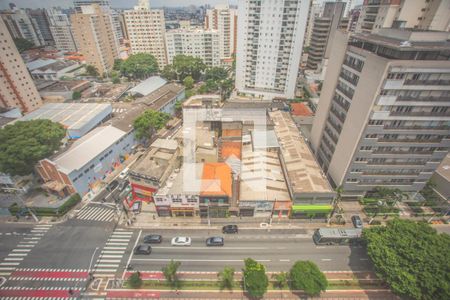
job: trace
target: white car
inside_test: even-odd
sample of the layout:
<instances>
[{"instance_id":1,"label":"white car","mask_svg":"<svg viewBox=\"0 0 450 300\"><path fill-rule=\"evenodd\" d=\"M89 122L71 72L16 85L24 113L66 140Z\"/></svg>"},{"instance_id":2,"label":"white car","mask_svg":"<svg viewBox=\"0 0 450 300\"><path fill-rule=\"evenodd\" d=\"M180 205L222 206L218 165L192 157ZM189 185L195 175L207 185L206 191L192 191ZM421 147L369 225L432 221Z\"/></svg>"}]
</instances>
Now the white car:
<instances>
[{"instance_id":1,"label":"white car","mask_svg":"<svg viewBox=\"0 0 450 300\"><path fill-rule=\"evenodd\" d=\"M190 246L191 244L191 238L189 237L174 237L173 239L172 237L171 244L173 246Z\"/></svg>"}]
</instances>

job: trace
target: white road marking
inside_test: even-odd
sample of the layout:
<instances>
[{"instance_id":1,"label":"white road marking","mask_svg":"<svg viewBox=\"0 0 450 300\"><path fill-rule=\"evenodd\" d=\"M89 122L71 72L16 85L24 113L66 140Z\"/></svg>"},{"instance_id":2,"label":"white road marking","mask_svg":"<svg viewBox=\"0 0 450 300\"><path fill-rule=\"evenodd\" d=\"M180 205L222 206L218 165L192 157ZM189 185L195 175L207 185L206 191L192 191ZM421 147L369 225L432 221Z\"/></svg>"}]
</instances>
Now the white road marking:
<instances>
[{"instance_id":1,"label":"white road marking","mask_svg":"<svg viewBox=\"0 0 450 300\"><path fill-rule=\"evenodd\" d=\"M187 262L243 262L243 260L235 259L236 260L230 259L221 259L223 260L217 259L178 259L177 257L176 261ZM161 259L144 259L134 258L133 261L159 261L163 262L170 261L173 259L165 259L167 258ZM256 261L261 262L270 262L273 260L264 260L256 259Z\"/></svg>"},{"instance_id":2,"label":"white road marking","mask_svg":"<svg viewBox=\"0 0 450 300\"><path fill-rule=\"evenodd\" d=\"M270 248L266 247L225 247L227 246L221 247L191 247L189 246L185 247L165 246L152 246L152 249L168 249L181 250L185 250L186 248L191 249L202 250L210 250L214 249L214 251L221 250L266 250Z\"/></svg>"},{"instance_id":3,"label":"white road marking","mask_svg":"<svg viewBox=\"0 0 450 300\"><path fill-rule=\"evenodd\" d=\"M290 262L290 259L281 259L278 261L283 262Z\"/></svg>"},{"instance_id":4,"label":"white road marking","mask_svg":"<svg viewBox=\"0 0 450 300\"><path fill-rule=\"evenodd\" d=\"M331 261L333 259L323 258L325 259L320 259L323 261Z\"/></svg>"},{"instance_id":5,"label":"white road marking","mask_svg":"<svg viewBox=\"0 0 450 300\"><path fill-rule=\"evenodd\" d=\"M142 233L142 230L140 230L137 237L134 245L133 248L134 249L135 249L137 245L139 240ZM128 267L130 264L130 260L131 262L134 252L133 250L130 253L130 255L125 268L129 268ZM122 275L122 279L124 279L125 275L125 269Z\"/></svg>"}]
</instances>

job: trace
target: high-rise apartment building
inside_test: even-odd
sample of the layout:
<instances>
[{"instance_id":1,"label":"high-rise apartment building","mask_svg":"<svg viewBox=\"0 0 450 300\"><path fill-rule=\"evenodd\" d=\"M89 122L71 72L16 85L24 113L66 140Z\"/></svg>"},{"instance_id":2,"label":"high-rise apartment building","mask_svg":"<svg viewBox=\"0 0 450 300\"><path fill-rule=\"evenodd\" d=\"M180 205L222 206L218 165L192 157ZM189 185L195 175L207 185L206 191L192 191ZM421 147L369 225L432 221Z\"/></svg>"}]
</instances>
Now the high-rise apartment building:
<instances>
[{"instance_id":1,"label":"high-rise apartment building","mask_svg":"<svg viewBox=\"0 0 450 300\"><path fill-rule=\"evenodd\" d=\"M219 35L219 46L220 58L222 62L226 62L231 60L233 55L236 51L237 35L237 12L235 9L231 9L228 5L217 5L212 9L207 10L205 17L205 29L210 30L217 30Z\"/></svg>"},{"instance_id":2,"label":"high-rise apartment building","mask_svg":"<svg viewBox=\"0 0 450 300\"><path fill-rule=\"evenodd\" d=\"M316 69L324 57L329 57L330 47L326 46L332 44L335 32L339 27L342 22L346 3L344 2L326 2L324 8L322 16L315 18L313 28L308 54L307 69Z\"/></svg>"},{"instance_id":3,"label":"high-rise apartment building","mask_svg":"<svg viewBox=\"0 0 450 300\"><path fill-rule=\"evenodd\" d=\"M309 8L309 13L308 20L305 32L304 43L304 47L309 47L312 35L314 22L316 18L320 16L321 10L321 4L317 1L319 0L310 0L311 4Z\"/></svg>"},{"instance_id":4,"label":"high-rise apartment building","mask_svg":"<svg viewBox=\"0 0 450 300\"><path fill-rule=\"evenodd\" d=\"M44 45L54 45L54 41L50 28L47 12L45 9L39 9L41 8L37 9L29 9L26 11L31 20L34 27L38 29L37 32L39 32Z\"/></svg>"},{"instance_id":5,"label":"high-rise apartment building","mask_svg":"<svg viewBox=\"0 0 450 300\"><path fill-rule=\"evenodd\" d=\"M15 39L20 38L25 39L33 43L37 47L45 45L44 41L38 27L33 24L32 20L26 12L25 10L19 9L15 9L12 11L5 11L1 13L1 17L3 20L11 35Z\"/></svg>"},{"instance_id":6,"label":"high-rise apartment building","mask_svg":"<svg viewBox=\"0 0 450 300\"><path fill-rule=\"evenodd\" d=\"M148 0L140 0L137 6L135 6L133 10L126 10L124 13L124 17L129 41L131 46L131 50L133 54L138 53L148 53L154 55L158 62L159 68L163 68L167 63L167 58L165 40L165 24L164 11L159 9L151 9Z\"/></svg>"},{"instance_id":7,"label":"high-rise apartment building","mask_svg":"<svg viewBox=\"0 0 450 300\"><path fill-rule=\"evenodd\" d=\"M337 32L311 134L311 144L324 171L336 186L342 186L346 195L361 195L380 186L414 192L421 190L450 149L450 45L448 32L420 31L393 29L381 29L378 34L356 34L349 38L348 34Z\"/></svg>"},{"instance_id":8,"label":"high-rise apartment building","mask_svg":"<svg viewBox=\"0 0 450 300\"><path fill-rule=\"evenodd\" d=\"M77 13L82 13L82 6L89 6L95 4L96 4L102 7L109 8L107 9L111 8L111 1L109 0L74 0L73 3L75 9Z\"/></svg>"},{"instance_id":9,"label":"high-rise apartment building","mask_svg":"<svg viewBox=\"0 0 450 300\"><path fill-rule=\"evenodd\" d=\"M71 15L72 28L78 51L82 53L87 64L95 66L98 70L100 74L110 72L114 63L114 59L118 58L118 43L113 30L112 20L110 11L96 4L89 6L82 6L81 9L82 12Z\"/></svg>"},{"instance_id":10,"label":"high-rise apartment building","mask_svg":"<svg viewBox=\"0 0 450 300\"><path fill-rule=\"evenodd\" d=\"M28 112L38 108L42 103L41 98L22 59L4 22L0 18L0 49L2 49L2 55L0 55L0 107L9 108L18 107L23 112Z\"/></svg>"},{"instance_id":11,"label":"high-rise apartment building","mask_svg":"<svg viewBox=\"0 0 450 300\"><path fill-rule=\"evenodd\" d=\"M364 0L363 6L361 12L355 32L362 33L375 33L384 28L419 28L423 30L432 30L443 31L448 30L450 19L450 0Z\"/></svg>"},{"instance_id":12,"label":"high-rise apartment building","mask_svg":"<svg viewBox=\"0 0 450 300\"><path fill-rule=\"evenodd\" d=\"M73 52L77 50L73 35L72 30L71 24L68 16L61 11L53 8L48 10L47 9L47 13L49 22L49 27L53 37L55 43L55 47L59 50L64 51L68 51Z\"/></svg>"},{"instance_id":13,"label":"high-rise apartment building","mask_svg":"<svg viewBox=\"0 0 450 300\"><path fill-rule=\"evenodd\" d=\"M309 9L310 0L286 0L258 1L238 0L238 36L236 58L236 87L239 92L265 99L271 99L277 97L294 98L296 83Z\"/></svg>"},{"instance_id":14,"label":"high-rise apartment building","mask_svg":"<svg viewBox=\"0 0 450 300\"><path fill-rule=\"evenodd\" d=\"M220 54L220 36L218 32L214 30L192 29L174 29L166 32L166 45L169 65L173 62L173 58L177 55L187 55L200 58L207 66L217 66L221 65Z\"/></svg>"}]
</instances>

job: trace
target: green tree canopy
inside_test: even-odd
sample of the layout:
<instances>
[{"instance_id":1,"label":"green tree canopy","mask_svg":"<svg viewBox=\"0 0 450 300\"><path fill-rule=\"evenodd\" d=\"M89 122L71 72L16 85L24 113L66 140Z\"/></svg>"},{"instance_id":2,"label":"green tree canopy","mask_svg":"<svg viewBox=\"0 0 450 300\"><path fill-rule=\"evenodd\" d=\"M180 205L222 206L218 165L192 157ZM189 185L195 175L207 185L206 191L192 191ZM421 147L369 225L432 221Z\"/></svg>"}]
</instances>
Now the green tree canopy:
<instances>
[{"instance_id":1,"label":"green tree canopy","mask_svg":"<svg viewBox=\"0 0 450 300\"><path fill-rule=\"evenodd\" d=\"M72 100L79 100L81 97L81 92L79 91L74 91L72 94Z\"/></svg>"},{"instance_id":2,"label":"green tree canopy","mask_svg":"<svg viewBox=\"0 0 450 300\"><path fill-rule=\"evenodd\" d=\"M225 288L231 289L233 288L234 278L235 269L231 267L225 267L224 269L217 274L220 284L220 285L222 289Z\"/></svg>"},{"instance_id":3,"label":"green tree canopy","mask_svg":"<svg viewBox=\"0 0 450 300\"><path fill-rule=\"evenodd\" d=\"M191 76L195 81L198 81L206 67L202 60L198 58L192 56L182 55L178 55L173 58L173 68L177 75L177 80L183 81L187 76Z\"/></svg>"},{"instance_id":4,"label":"green tree canopy","mask_svg":"<svg viewBox=\"0 0 450 300\"><path fill-rule=\"evenodd\" d=\"M161 73L161 76L170 81L173 80L177 80L178 78L178 76L175 69L173 65L166 65L163 69Z\"/></svg>"},{"instance_id":5,"label":"green tree canopy","mask_svg":"<svg viewBox=\"0 0 450 300\"><path fill-rule=\"evenodd\" d=\"M47 157L59 148L61 140L65 137L65 130L63 126L57 123L52 122L49 120L34 120L30 121L18 121L12 125L8 125L0 130L0 171L12 175L26 175L31 173L36 163L40 160Z\"/></svg>"},{"instance_id":6,"label":"green tree canopy","mask_svg":"<svg viewBox=\"0 0 450 300\"><path fill-rule=\"evenodd\" d=\"M283 289L288 284L288 280L289 274L286 272L279 272L281 273L276 273L272 274L272 278L275 282L274 281L274 285L280 289Z\"/></svg>"},{"instance_id":7,"label":"green tree canopy","mask_svg":"<svg viewBox=\"0 0 450 300\"><path fill-rule=\"evenodd\" d=\"M123 75L129 78L136 79L142 79L146 78L155 73L158 72L158 64L156 59L153 55L146 53L137 53L139 54L130 55L127 60L123 61L120 66L120 70Z\"/></svg>"},{"instance_id":8,"label":"green tree canopy","mask_svg":"<svg viewBox=\"0 0 450 300\"><path fill-rule=\"evenodd\" d=\"M132 288L137 288L141 287L141 286L143 282L140 275L140 272L136 271L138 272L133 273L127 280L128 285Z\"/></svg>"},{"instance_id":9,"label":"green tree canopy","mask_svg":"<svg viewBox=\"0 0 450 300\"><path fill-rule=\"evenodd\" d=\"M120 71L123 60L121 59L115 59L114 61L113 70L118 71Z\"/></svg>"},{"instance_id":10,"label":"green tree canopy","mask_svg":"<svg viewBox=\"0 0 450 300\"><path fill-rule=\"evenodd\" d=\"M192 89L194 85L194 79L190 76L188 76L184 78L183 83L187 90L188 89Z\"/></svg>"},{"instance_id":11,"label":"green tree canopy","mask_svg":"<svg viewBox=\"0 0 450 300\"><path fill-rule=\"evenodd\" d=\"M136 132L136 136L138 139L151 137L154 132L164 127L167 122L171 116L165 113L153 110L147 110L136 118L133 124L133 126Z\"/></svg>"},{"instance_id":12,"label":"green tree canopy","mask_svg":"<svg viewBox=\"0 0 450 300\"><path fill-rule=\"evenodd\" d=\"M250 258L244 260L245 264L245 268L243 270L244 286L245 290L249 293L250 296L260 298L266 293L267 289L269 283L268 278L265 272L265 266Z\"/></svg>"},{"instance_id":13,"label":"green tree canopy","mask_svg":"<svg viewBox=\"0 0 450 300\"><path fill-rule=\"evenodd\" d=\"M430 300L435 299L450 299L450 236L446 234L438 234L432 227L425 223L417 223L407 220L394 219L388 222L386 227L373 227L369 229L364 229L363 234L366 241L368 254L375 267L376 274L386 281L394 292L402 296L414 299Z\"/></svg>"},{"instance_id":14,"label":"green tree canopy","mask_svg":"<svg viewBox=\"0 0 450 300\"><path fill-rule=\"evenodd\" d=\"M289 274L291 282L292 289L299 290L304 290L304 292L310 296L314 296L319 295L321 291L325 291L328 284L325 276L319 269L316 264L310 261L297 261L292 267Z\"/></svg>"},{"instance_id":15,"label":"green tree canopy","mask_svg":"<svg viewBox=\"0 0 450 300\"><path fill-rule=\"evenodd\" d=\"M26 39L21 38L17 38L13 40L19 52L21 53L34 47L35 47L34 43Z\"/></svg>"},{"instance_id":16,"label":"green tree canopy","mask_svg":"<svg viewBox=\"0 0 450 300\"><path fill-rule=\"evenodd\" d=\"M228 76L228 72L225 68L219 67L212 67L207 69L206 69L204 77L206 81L207 80L211 79L214 81L218 81L225 80Z\"/></svg>"},{"instance_id":17,"label":"green tree canopy","mask_svg":"<svg viewBox=\"0 0 450 300\"><path fill-rule=\"evenodd\" d=\"M177 273L179 266L180 268L181 262L177 261L171 260L166 266L162 268L162 271L164 276L169 283L174 286L177 286L178 282Z\"/></svg>"},{"instance_id":18,"label":"green tree canopy","mask_svg":"<svg viewBox=\"0 0 450 300\"><path fill-rule=\"evenodd\" d=\"M99 76L99 72L97 68L95 66L91 65L87 65L85 68L86 72L87 75L92 76Z\"/></svg>"}]
</instances>

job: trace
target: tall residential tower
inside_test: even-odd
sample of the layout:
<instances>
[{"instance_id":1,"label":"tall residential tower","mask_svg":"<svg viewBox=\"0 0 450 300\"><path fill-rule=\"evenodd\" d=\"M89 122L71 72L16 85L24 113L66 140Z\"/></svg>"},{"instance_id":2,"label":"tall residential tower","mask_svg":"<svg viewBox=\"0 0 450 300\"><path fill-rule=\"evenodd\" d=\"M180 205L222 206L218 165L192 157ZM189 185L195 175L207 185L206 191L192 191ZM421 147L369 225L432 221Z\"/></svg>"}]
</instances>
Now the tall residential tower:
<instances>
[{"instance_id":1,"label":"tall residential tower","mask_svg":"<svg viewBox=\"0 0 450 300\"><path fill-rule=\"evenodd\" d=\"M310 0L284 0L260 1L238 0L238 30L236 76L236 87L239 92L265 99L271 99L275 97L294 98L298 70L302 49L309 9Z\"/></svg>"}]
</instances>

